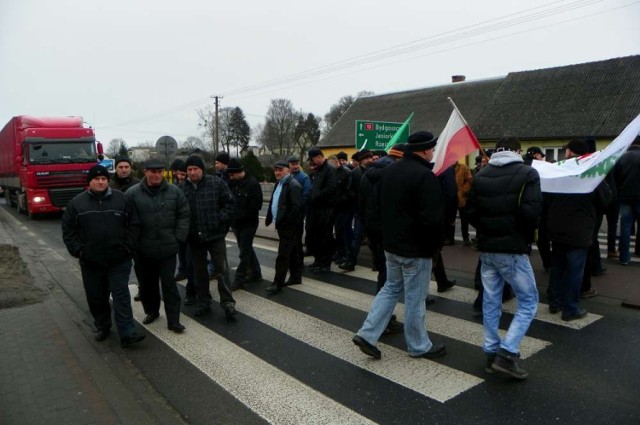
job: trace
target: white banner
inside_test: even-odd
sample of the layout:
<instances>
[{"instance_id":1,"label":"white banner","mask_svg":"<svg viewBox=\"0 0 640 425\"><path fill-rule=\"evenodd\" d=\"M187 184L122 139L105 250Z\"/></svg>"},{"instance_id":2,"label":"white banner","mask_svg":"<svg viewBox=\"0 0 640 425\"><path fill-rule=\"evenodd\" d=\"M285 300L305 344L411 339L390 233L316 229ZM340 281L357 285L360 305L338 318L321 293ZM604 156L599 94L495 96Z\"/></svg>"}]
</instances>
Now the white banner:
<instances>
[{"instance_id":1,"label":"white banner","mask_svg":"<svg viewBox=\"0 0 640 425\"><path fill-rule=\"evenodd\" d=\"M626 151L630 145L640 133L640 115L638 115L604 150L578 157L554 163L550 163L543 161L534 160L532 165L540 174L542 192L561 193L589 193L593 191L614 166L616 162Z\"/></svg>"}]
</instances>

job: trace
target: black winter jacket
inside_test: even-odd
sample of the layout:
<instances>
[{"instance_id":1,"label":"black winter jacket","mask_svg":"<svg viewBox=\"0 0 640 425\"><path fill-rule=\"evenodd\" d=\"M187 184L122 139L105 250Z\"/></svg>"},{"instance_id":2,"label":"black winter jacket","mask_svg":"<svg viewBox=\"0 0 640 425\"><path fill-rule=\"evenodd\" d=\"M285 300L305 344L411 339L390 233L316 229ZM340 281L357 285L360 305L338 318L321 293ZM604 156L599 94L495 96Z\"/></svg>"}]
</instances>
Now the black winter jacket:
<instances>
[{"instance_id":1,"label":"black winter jacket","mask_svg":"<svg viewBox=\"0 0 640 425\"><path fill-rule=\"evenodd\" d=\"M261 187L257 180L250 176L246 175L240 180L230 180L229 186L236 201L236 213L233 219L232 225L236 227L257 226L259 221L259 213L263 204L263 196Z\"/></svg>"},{"instance_id":2,"label":"black winter jacket","mask_svg":"<svg viewBox=\"0 0 640 425\"><path fill-rule=\"evenodd\" d=\"M623 202L630 203L640 201L640 147L633 146L624 154L623 154L614 167L614 178L616 183L618 200Z\"/></svg>"},{"instance_id":3,"label":"black winter jacket","mask_svg":"<svg viewBox=\"0 0 640 425\"><path fill-rule=\"evenodd\" d=\"M233 216L236 211L236 202L228 186L223 180L216 176L204 174L201 180L195 184L190 181L186 181L182 188L189 204L191 218L188 239L189 243L209 242L224 238L228 232Z\"/></svg>"},{"instance_id":4,"label":"black winter jacket","mask_svg":"<svg viewBox=\"0 0 640 425\"><path fill-rule=\"evenodd\" d=\"M434 256L442 245L442 227L444 204L439 181L431 170L432 165L425 160L413 153L407 151L402 159L388 166L382 177L381 183L381 197L384 250L400 256L411 258L430 258Z\"/></svg>"},{"instance_id":5,"label":"black winter jacket","mask_svg":"<svg viewBox=\"0 0 640 425\"><path fill-rule=\"evenodd\" d=\"M178 252L180 243L185 242L189 233L190 215L187 199L180 188L163 180L156 192L152 191L148 186L145 177L141 182L127 190L126 195L129 199L141 224L141 232L134 244L135 253L142 257L165 258Z\"/></svg>"},{"instance_id":6,"label":"black winter jacket","mask_svg":"<svg viewBox=\"0 0 640 425\"><path fill-rule=\"evenodd\" d=\"M303 206L302 187L298 181L290 175L282 180L279 184L283 185L278 201L277 217L274 219L272 212L273 196L270 200L266 218L265 225L269 226L274 220L276 229L293 228L300 226L303 220Z\"/></svg>"},{"instance_id":7,"label":"black winter jacket","mask_svg":"<svg viewBox=\"0 0 640 425\"><path fill-rule=\"evenodd\" d=\"M593 192L585 194L544 193L544 207L542 224L545 228L549 240L573 247L584 248L592 245L596 222L597 211L603 212L610 203L612 196L607 183L603 180Z\"/></svg>"},{"instance_id":8,"label":"black winter jacket","mask_svg":"<svg viewBox=\"0 0 640 425\"><path fill-rule=\"evenodd\" d=\"M122 192L108 188L104 194L95 194L89 190L79 194L72 199L67 206L62 219L62 227L63 239L69 253L80 260L81 264L100 266L104 267L119 263L131 258L132 248L132 243L139 231L139 223L130 202Z\"/></svg>"},{"instance_id":9,"label":"black winter jacket","mask_svg":"<svg viewBox=\"0 0 640 425\"><path fill-rule=\"evenodd\" d=\"M382 233L382 212L380 194L380 182L384 171L387 166L396 162L396 158L389 156L384 156L367 167L360 181L360 186L358 196L358 205L357 210L359 215L363 218L365 232L371 232Z\"/></svg>"},{"instance_id":10,"label":"black winter jacket","mask_svg":"<svg viewBox=\"0 0 640 425\"><path fill-rule=\"evenodd\" d=\"M348 212L353 210L352 174L352 171L345 166L340 166L336 168L336 181L335 202L336 212Z\"/></svg>"},{"instance_id":11,"label":"black winter jacket","mask_svg":"<svg viewBox=\"0 0 640 425\"><path fill-rule=\"evenodd\" d=\"M313 180L310 198L310 208L316 210L328 209L333 210L335 206L335 198L337 183L336 170L326 159L323 164L316 169L315 176Z\"/></svg>"},{"instance_id":12,"label":"black winter jacket","mask_svg":"<svg viewBox=\"0 0 640 425\"><path fill-rule=\"evenodd\" d=\"M466 211L470 222L477 229L478 249L483 252L523 254L529 252L528 244L534 241L535 230L538 226L542 208L539 173L534 169L524 164L522 158L514 152L496 152L491 158L488 165L484 167L475 175L468 198Z\"/></svg>"},{"instance_id":13,"label":"black winter jacket","mask_svg":"<svg viewBox=\"0 0 640 425\"><path fill-rule=\"evenodd\" d=\"M109 186L113 189L119 190L125 192L134 185L139 183L141 179L139 179L132 174L128 177L124 179L120 179L117 174L113 174L109 182Z\"/></svg>"}]
</instances>

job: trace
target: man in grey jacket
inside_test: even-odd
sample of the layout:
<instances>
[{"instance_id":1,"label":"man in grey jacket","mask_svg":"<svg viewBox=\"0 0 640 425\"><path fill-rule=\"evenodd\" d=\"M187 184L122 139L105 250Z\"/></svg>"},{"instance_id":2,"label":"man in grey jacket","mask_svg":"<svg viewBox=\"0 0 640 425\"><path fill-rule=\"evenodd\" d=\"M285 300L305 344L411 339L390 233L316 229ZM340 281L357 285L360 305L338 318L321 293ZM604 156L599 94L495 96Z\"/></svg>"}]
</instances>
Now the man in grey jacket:
<instances>
[{"instance_id":1,"label":"man in grey jacket","mask_svg":"<svg viewBox=\"0 0 640 425\"><path fill-rule=\"evenodd\" d=\"M151 159L146 162L144 172L145 176L140 183L132 187L126 192L141 223L141 231L139 237L134 242L135 256L140 278L141 299L146 315L143 324L150 324L159 317L160 299L158 280L161 284L168 329L180 334L185 328L180 322L180 308L181 300L174 277L176 266L176 257L180 244L185 242L188 234L190 215L187 199L180 188L165 181L163 175L165 167L163 161L156 159Z\"/></svg>"}]
</instances>

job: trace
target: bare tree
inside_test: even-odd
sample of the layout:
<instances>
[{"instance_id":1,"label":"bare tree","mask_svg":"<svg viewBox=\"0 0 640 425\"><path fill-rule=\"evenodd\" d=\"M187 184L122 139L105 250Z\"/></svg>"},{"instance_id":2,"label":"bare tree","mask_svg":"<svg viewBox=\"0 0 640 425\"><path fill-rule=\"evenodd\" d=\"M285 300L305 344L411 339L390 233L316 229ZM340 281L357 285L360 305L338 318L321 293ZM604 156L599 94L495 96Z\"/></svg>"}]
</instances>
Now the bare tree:
<instances>
[{"instance_id":1,"label":"bare tree","mask_svg":"<svg viewBox=\"0 0 640 425\"><path fill-rule=\"evenodd\" d=\"M107 154L110 157L114 158L119 155L122 149L126 152L126 144L123 138L114 138L109 142L107 150Z\"/></svg>"},{"instance_id":2,"label":"bare tree","mask_svg":"<svg viewBox=\"0 0 640 425\"><path fill-rule=\"evenodd\" d=\"M181 146L181 148L186 149L190 151L196 149L206 150L205 149L204 141L200 138L193 136L189 136L186 140L182 141Z\"/></svg>"},{"instance_id":3,"label":"bare tree","mask_svg":"<svg viewBox=\"0 0 640 425\"><path fill-rule=\"evenodd\" d=\"M289 99L273 99L268 109L264 126L258 138L259 142L267 147L276 155L283 157L292 153L294 148L295 127L298 121L298 114L296 113L290 100Z\"/></svg>"},{"instance_id":4,"label":"bare tree","mask_svg":"<svg viewBox=\"0 0 640 425\"><path fill-rule=\"evenodd\" d=\"M351 106L355 101L358 98L374 95L374 92L368 91L360 91L355 98L350 95L343 96L336 104L332 105L328 113L324 117L324 123L323 134L327 134L330 130L339 120L342 116Z\"/></svg>"},{"instance_id":5,"label":"bare tree","mask_svg":"<svg viewBox=\"0 0 640 425\"><path fill-rule=\"evenodd\" d=\"M216 126L215 119L215 107L212 105L208 105L204 107L196 110L199 119L198 126L203 129L203 133L204 143L208 142L214 152L218 150L216 146L214 146Z\"/></svg>"}]
</instances>

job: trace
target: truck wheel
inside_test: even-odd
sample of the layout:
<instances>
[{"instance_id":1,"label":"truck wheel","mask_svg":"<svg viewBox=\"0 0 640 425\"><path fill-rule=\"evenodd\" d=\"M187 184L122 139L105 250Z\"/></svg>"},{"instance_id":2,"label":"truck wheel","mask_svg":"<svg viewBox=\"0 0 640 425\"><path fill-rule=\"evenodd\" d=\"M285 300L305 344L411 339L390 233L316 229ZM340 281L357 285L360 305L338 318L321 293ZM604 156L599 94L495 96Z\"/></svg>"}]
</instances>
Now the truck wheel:
<instances>
[{"instance_id":1,"label":"truck wheel","mask_svg":"<svg viewBox=\"0 0 640 425\"><path fill-rule=\"evenodd\" d=\"M24 194L16 193L17 208L19 213L22 214L27 214L27 210L28 208L27 204L26 195ZM26 207L24 208L22 207L23 203Z\"/></svg>"}]
</instances>

